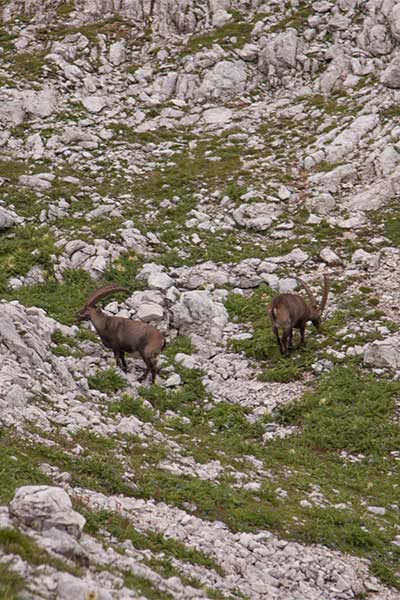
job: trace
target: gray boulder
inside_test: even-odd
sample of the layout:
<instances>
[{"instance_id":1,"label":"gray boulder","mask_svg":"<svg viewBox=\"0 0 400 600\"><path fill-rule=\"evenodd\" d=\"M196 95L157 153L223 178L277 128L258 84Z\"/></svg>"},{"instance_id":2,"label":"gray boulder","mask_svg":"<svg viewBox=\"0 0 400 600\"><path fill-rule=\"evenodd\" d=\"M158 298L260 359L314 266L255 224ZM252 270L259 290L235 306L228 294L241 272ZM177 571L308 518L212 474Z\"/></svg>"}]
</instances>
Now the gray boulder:
<instances>
[{"instance_id":1,"label":"gray boulder","mask_svg":"<svg viewBox=\"0 0 400 600\"><path fill-rule=\"evenodd\" d=\"M13 225L15 224L16 220L14 215L9 211L1 207L0 208L0 231L7 229Z\"/></svg>"},{"instance_id":2,"label":"gray boulder","mask_svg":"<svg viewBox=\"0 0 400 600\"><path fill-rule=\"evenodd\" d=\"M246 66L243 61L228 61L224 60L217 63L205 76L199 90L200 95L207 98L215 98L238 95L245 91L248 74Z\"/></svg>"},{"instance_id":3,"label":"gray boulder","mask_svg":"<svg viewBox=\"0 0 400 600\"><path fill-rule=\"evenodd\" d=\"M257 231L264 231L270 227L274 219L282 213L282 209L278 204L272 203L252 203L250 204L243 204L233 212L233 217L237 224L247 228L254 229Z\"/></svg>"},{"instance_id":4,"label":"gray boulder","mask_svg":"<svg viewBox=\"0 0 400 600\"><path fill-rule=\"evenodd\" d=\"M26 112L34 117L43 118L49 117L51 115L56 111L57 105L57 93L55 89L51 87L47 87L38 92L31 90L25 91L21 93L23 106Z\"/></svg>"},{"instance_id":5,"label":"gray boulder","mask_svg":"<svg viewBox=\"0 0 400 600\"><path fill-rule=\"evenodd\" d=\"M398 89L400 88L400 55L394 57L382 74L380 80L382 84L389 88Z\"/></svg>"},{"instance_id":6,"label":"gray boulder","mask_svg":"<svg viewBox=\"0 0 400 600\"><path fill-rule=\"evenodd\" d=\"M24 525L40 531L40 532L54 527L70 534L79 539L86 521L84 517L72 509L72 504L68 495L62 488L42 485L43 486L25 486L18 488L14 497L9 506L9 510L10 516Z\"/></svg>"},{"instance_id":7,"label":"gray boulder","mask_svg":"<svg viewBox=\"0 0 400 600\"><path fill-rule=\"evenodd\" d=\"M282 76L287 70L296 67L297 55L301 50L301 41L297 34L296 30L292 29L291 28L271 39L267 39L263 48L259 54L258 66L259 70L269 76L274 71L278 76Z\"/></svg>"},{"instance_id":8,"label":"gray boulder","mask_svg":"<svg viewBox=\"0 0 400 600\"><path fill-rule=\"evenodd\" d=\"M368 366L388 368L397 370L400 369L400 335L395 335L382 340L377 340L366 345L363 358L364 364Z\"/></svg>"},{"instance_id":9,"label":"gray boulder","mask_svg":"<svg viewBox=\"0 0 400 600\"><path fill-rule=\"evenodd\" d=\"M121 65L126 59L126 54L125 43L122 39L122 41L118 41L112 44L110 48L109 55L109 59L112 65L117 66Z\"/></svg>"},{"instance_id":10,"label":"gray boulder","mask_svg":"<svg viewBox=\"0 0 400 600\"><path fill-rule=\"evenodd\" d=\"M189 291L183 293L178 301L171 309L174 325L182 335L194 333L206 337L214 342L219 341L222 337L222 331L228 322L228 315L226 310L222 303L216 301L208 291Z\"/></svg>"}]
</instances>

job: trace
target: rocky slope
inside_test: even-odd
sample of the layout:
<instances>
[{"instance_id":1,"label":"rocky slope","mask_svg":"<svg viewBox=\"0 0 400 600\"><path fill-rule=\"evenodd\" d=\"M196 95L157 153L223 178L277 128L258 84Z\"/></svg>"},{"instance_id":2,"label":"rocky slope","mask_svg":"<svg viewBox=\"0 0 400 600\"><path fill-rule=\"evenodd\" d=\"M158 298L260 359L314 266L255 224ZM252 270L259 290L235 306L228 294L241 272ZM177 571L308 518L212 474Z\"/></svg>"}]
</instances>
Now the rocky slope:
<instances>
[{"instance_id":1,"label":"rocky slope","mask_svg":"<svg viewBox=\"0 0 400 600\"><path fill-rule=\"evenodd\" d=\"M42 1L2 0L0 39L0 238L0 448L0 597L9 599L238 598L281 600L393 600L400 597L399 444L400 340L399 335L400 53L400 2L393 0L284 1L104 0ZM76 326L74 316L92 290L111 281L127 286L133 293L109 298L107 312L154 323L168 338L156 387L137 384L144 365L130 356L128 374L120 372L89 326ZM329 273L332 283L322 331L307 330L307 346L285 360L279 355L265 309L273 294L297 290L296 277L302 276L319 295L323 273Z\"/></svg>"}]
</instances>

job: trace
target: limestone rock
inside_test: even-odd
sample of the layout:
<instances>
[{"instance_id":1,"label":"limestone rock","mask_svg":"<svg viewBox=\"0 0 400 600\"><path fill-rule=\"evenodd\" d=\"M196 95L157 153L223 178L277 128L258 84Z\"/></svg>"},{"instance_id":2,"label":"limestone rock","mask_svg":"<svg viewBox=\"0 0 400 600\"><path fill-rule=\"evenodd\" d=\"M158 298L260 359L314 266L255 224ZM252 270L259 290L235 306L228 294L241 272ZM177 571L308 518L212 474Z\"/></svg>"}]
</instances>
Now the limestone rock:
<instances>
[{"instance_id":1,"label":"limestone rock","mask_svg":"<svg viewBox=\"0 0 400 600\"><path fill-rule=\"evenodd\" d=\"M61 488L42 485L44 486L25 486L18 488L14 497L9 506L9 511L11 516L18 521L29 527L42 531L52 528L60 529L72 535L76 538L80 537L85 521L84 517L72 509L72 504L68 494Z\"/></svg>"},{"instance_id":2,"label":"limestone rock","mask_svg":"<svg viewBox=\"0 0 400 600\"><path fill-rule=\"evenodd\" d=\"M383 340L377 340L368 344L365 349L363 359L365 365L376 367L390 368L396 370L400 369L400 338L398 335L394 335Z\"/></svg>"},{"instance_id":3,"label":"limestone rock","mask_svg":"<svg viewBox=\"0 0 400 600\"><path fill-rule=\"evenodd\" d=\"M15 215L8 210L4 208L0 207L0 231L7 229L16 223L16 219Z\"/></svg>"},{"instance_id":4,"label":"limestone rock","mask_svg":"<svg viewBox=\"0 0 400 600\"><path fill-rule=\"evenodd\" d=\"M193 332L205 336L215 342L220 340L222 336L222 331L228 321L228 315L226 310L222 303L215 301L209 291L190 291L182 293L179 300L171 309L174 325L179 331L183 335L189 334Z\"/></svg>"},{"instance_id":5,"label":"limestone rock","mask_svg":"<svg viewBox=\"0 0 400 600\"><path fill-rule=\"evenodd\" d=\"M282 210L279 205L271 203L257 203L247 204L245 203L235 210L232 215L237 224L258 231L265 231L271 226L274 219L281 214Z\"/></svg>"},{"instance_id":6,"label":"limestone rock","mask_svg":"<svg viewBox=\"0 0 400 600\"><path fill-rule=\"evenodd\" d=\"M392 60L382 74L380 80L386 87L390 88L399 89L400 87L400 56L395 56Z\"/></svg>"},{"instance_id":7,"label":"limestone rock","mask_svg":"<svg viewBox=\"0 0 400 600\"><path fill-rule=\"evenodd\" d=\"M107 104L106 98L99 96L93 95L91 96L87 96L82 99L82 104L89 112L94 113L100 113L104 109Z\"/></svg>"},{"instance_id":8,"label":"limestone rock","mask_svg":"<svg viewBox=\"0 0 400 600\"><path fill-rule=\"evenodd\" d=\"M210 70L206 74L199 90L200 95L204 97L217 98L236 95L244 92L248 75L245 63L242 61L228 61L224 60L219 62Z\"/></svg>"}]
</instances>

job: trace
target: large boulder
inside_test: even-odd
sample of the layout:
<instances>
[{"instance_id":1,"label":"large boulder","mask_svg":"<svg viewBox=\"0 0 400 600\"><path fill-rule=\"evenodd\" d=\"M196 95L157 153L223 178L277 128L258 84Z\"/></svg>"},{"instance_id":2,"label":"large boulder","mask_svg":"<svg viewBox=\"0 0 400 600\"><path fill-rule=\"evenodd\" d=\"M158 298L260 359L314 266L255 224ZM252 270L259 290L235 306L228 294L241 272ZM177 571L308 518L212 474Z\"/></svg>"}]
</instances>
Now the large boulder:
<instances>
[{"instance_id":1,"label":"large boulder","mask_svg":"<svg viewBox=\"0 0 400 600\"><path fill-rule=\"evenodd\" d=\"M274 72L279 76L281 76L290 69L293 69L296 65L298 53L301 51L301 41L297 34L296 30L292 29L279 34L275 38L265 40L265 44L262 50L259 54L259 59L258 66L259 70L268 75Z\"/></svg>"},{"instance_id":2,"label":"large boulder","mask_svg":"<svg viewBox=\"0 0 400 600\"><path fill-rule=\"evenodd\" d=\"M43 486L25 486L18 488L14 497L9 506L9 510L10 516L24 525L42 532L53 527L66 532L79 539L85 523L85 518L80 514L73 510L71 501L68 495L62 488L42 485Z\"/></svg>"},{"instance_id":3,"label":"large boulder","mask_svg":"<svg viewBox=\"0 0 400 600\"><path fill-rule=\"evenodd\" d=\"M395 56L392 60L382 74L380 80L382 84L389 88L398 89L400 88L400 56Z\"/></svg>"},{"instance_id":4,"label":"large boulder","mask_svg":"<svg viewBox=\"0 0 400 600\"><path fill-rule=\"evenodd\" d=\"M205 76L199 91L201 96L209 98L217 98L229 96L234 96L245 92L248 74L246 64L242 61L228 61L224 60L217 63Z\"/></svg>"},{"instance_id":5,"label":"large boulder","mask_svg":"<svg viewBox=\"0 0 400 600\"><path fill-rule=\"evenodd\" d=\"M171 309L174 325L182 335L189 335L193 333L206 337L215 343L222 338L222 332L228 321L228 315L226 310L222 303L215 300L209 291L190 291L182 293L178 302Z\"/></svg>"},{"instance_id":6,"label":"large boulder","mask_svg":"<svg viewBox=\"0 0 400 600\"><path fill-rule=\"evenodd\" d=\"M400 369L400 335L394 335L383 340L379 340L369 343L364 350L364 357L363 355L364 364L370 366L388 368L396 370Z\"/></svg>"},{"instance_id":7,"label":"large boulder","mask_svg":"<svg viewBox=\"0 0 400 600\"><path fill-rule=\"evenodd\" d=\"M258 231L264 231L270 227L274 219L282 213L282 209L278 204L272 203L261 203L256 203L246 204L242 204L239 208L234 211L232 216L238 225Z\"/></svg>"},{"instance_id":8,"label":"large boulder","mask_svg":"<svg viewBox=\"0 0 400 600\"><path fill-rule=\"evenodd\" d=\"M6 209L0 207L0 231L7 229L16 223L16 219L15 215Z\"/></svg>"},{"instance_id":9,"label":"large boulder","mask_svg":"<svg viewBox=\"0 0 400 600\"><path fill-rule=\"evenodd\" d=\"M56 111L57 107L57 93L54 88L49 86L40 91L36 92L33 90L28 90L21 93L24 108L27 113L35 117L42 118L48 117Z\"/></svg>"}]
</instances>

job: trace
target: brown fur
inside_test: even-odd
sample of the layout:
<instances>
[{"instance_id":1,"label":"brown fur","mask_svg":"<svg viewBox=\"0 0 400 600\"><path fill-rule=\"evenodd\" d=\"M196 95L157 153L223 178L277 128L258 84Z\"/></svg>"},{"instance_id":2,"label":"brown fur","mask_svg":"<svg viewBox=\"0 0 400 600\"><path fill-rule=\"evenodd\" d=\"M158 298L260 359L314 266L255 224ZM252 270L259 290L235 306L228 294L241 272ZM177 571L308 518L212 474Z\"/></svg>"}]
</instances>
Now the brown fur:
<instances>
[{"instance_id":1,"label":"brown fur","mask_svg":"<svg viewBox=\"0 0 400 600\"><path fill-rule=\"evenodd\" d=\"M126 352L138 352L146 365L145 373L138 381L144 381L150 371L153 384L156 377L156 366L157 360L166 343L165 338L157 328L147 323L122 317L110 316L105 313L97 306L87 304L77 315L77 321L90 320L94 326L105 347L113 350L116 363L124 372L128 370L124 354ZM111 293L123 290L115 288L111 289L100 289L94 301Z\"/></svg>"},{"instance_id":2,"label":"brown fur","mask_svg":"<svg viewBox=\"0 0 400 600\"><path fill-rule=\"evenodd\" d=\"M298 279L299 283L305 288L310 302L308 303L299 295L290 293L277 295L271 303L268 310L269 316L273 325L273 330L280 350L283 355L288 355L292 347L293 329L299 329L301 338L300 345L305 345L304 333L307 322L311 321L315 327L319 328L321 317L327 301L329 290L329 280L325 274L323 296L320 304L318 307L316 300L309 287L302 280ZM282 329L282 336L279 335L279 329Z\"/></svg>"}]
</instances>

